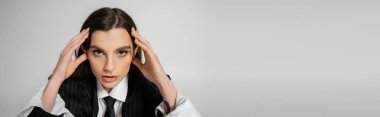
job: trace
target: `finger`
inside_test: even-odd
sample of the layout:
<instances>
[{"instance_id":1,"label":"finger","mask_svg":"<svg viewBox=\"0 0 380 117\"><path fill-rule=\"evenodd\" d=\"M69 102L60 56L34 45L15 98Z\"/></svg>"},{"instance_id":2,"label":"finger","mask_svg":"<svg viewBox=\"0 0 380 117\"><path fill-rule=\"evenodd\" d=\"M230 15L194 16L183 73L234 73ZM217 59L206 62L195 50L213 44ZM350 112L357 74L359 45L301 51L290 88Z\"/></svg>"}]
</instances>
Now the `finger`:
<instances>
[{"instance_id":1,"label":"finger","mask_svg":"<svg viewBox=\"0 0 380 117\"><path fill-rule=\"evenodd\" d=\"M87 59L87 55L85 54L80 55L73 63L75 69L76 68L77 68L78 65Z\"/></svg>"},{"instance_id":2,"label":"finger","mask_svg":"<svg viewBox=\"0 0 380 117\"><path fill-rule=\"evenodd\" d=\"M133 51L133 56L136 56L137 52L139 47L137 46Z\"/></svg>"},{"instance_id":3,"label":"finger","mask_svg":"<svg viewBox=\"0 0 380 117\"><path fill-rule=\"evenodd\" d=\"M145 55L143 56L150 55L153 53L153 50L151 46L148 41L147 41L141 37L138 31L136 31L133 27L132 30L132 34L131 32L132 36L136 37L135 38L135 41L136 45L137 45L142 48L142 50L147 54L143 54Z\"/></svg>"},{"instance_id":4,"label":"finger","mask_svg":"<svg viewBox=\"0 0 380 117\"><path fill-rule=\"evenodd\" d=\"M89 32L88 32L86 33L84 34L86 35L83 35L72 42L71 43L71 44L67 46L69 47L67 47L65 52L66 52L71 48L77 44L79 42L82 44L85 40L86 39L88 38L89 34Z\"/></svg>"},{"instance_id":5,"label":"finger","mask_svg":"<svg viewBox=\"0 0 380 117\"><path fill-rule=\"evenodd\" d=\"M69 48L73 48L71 47L76 44L76 43L81 41L87 38L89 33L88 30L86 33L86 30L83 34L85 35L80 35L80 37L77 37L68 44L66 48L65 46L65 50L64 48L63 53L65 53L65 54L71 49Z\"/></svg>"},{"instance_id":6,"label":"finger","mask_svg":"<svg viewBox=\"0 0 380 117\"><path fill-rule=\"evenodd\" d=\"M155 57L156 56L153 51L153 50L147 47L145 46L147 45L142 45L140 44L142 43L137 40L135 40L136 45L137 45L142 48L143 52L143 55L145 59L145 61L149 61L154 59L151 57Z\"/></svg>"},{"instance_id":7,"label":"finger","mask_svg":"<svg viewBox=\"0 0 380 117\"><path fill-rule=\"evenodd\" d=\"M148 46L151 50L152 48L148 40L144 39L140 34L139 31L138 31L133 28L132 29L132 37L133 35L136 39L137 37L137 41L138 39L142 44L147 45L147 48Z\"/></svg>"},{"instance_id":8,"label":"finger","mask_svg":"<svg viewBox=\"0 0 380 117\"><path fill-rule=\"evenodd\" d=\"M79 47L85 40L85 38L86 40L88 36L88 32L86 36L85 34L84 38L83 36L81 40L76 41L72 43L72 46L71 44L65 54L70 54L71 55L78 47L79 49Z\"/></svg>"},{"instance_id":9,"label":"finger","mask_svg":"<svg viewBox=\"0 0 380 117\"><path fill-rule=\"evenodd\" d=\"M89 28L86 29L84 29L69 41L69 42L65 48L65 49L68 48L69 44L70 46L72 42L73 44L73 41L78 40L79 37L84 37L82 36L89 32Z\"/></svg>"},{"instance_id":10,"label":"finger","mask_svg":"<svg viewBox=\"0 0 380 117\"><path fill-rule=\"evenodd\" d=\"M149 53L150 52L150 48L148 47L146 47L148 46L143 44L138 40L136 40L134 41L136 45L142 49L145 53Z\"/></svg>"},{"instance_id":11,"label":"finger","mask_svg":"<svg viewBox=\"0 0 380 117\"><path fill-rule=\"evenodd\" d=\"M79 39L82 37L86 35L86 33L90 32L89 31L89 28L87 28L85 29L74 37L73 38L74 40Z\"/></svg>"},{"instance_id":12,"label":"finger","mask_svg":"<svg viewBox=\"0 0 380 117\"><path fill-rule=\"evenodd\" d=\"M73 38L73 40L68 44L67 48L69 48L70 44L71 46L73 42L74 43L82 39L84 38L82 37L86 37L87 39L89 32L89 30L88 32L89 28L85 29L88 31L81 32L80 35L77 36Z\"/></svg>"},{"instance_id":13,"label":"finger","mask_svg":"<svg viewBox=\"0 0 380 117\"><path fill-rule=\"evenodd\" d=\"M75 42L71 45L72 47L68 49L70 50L75 49L73 50L79 49L80 45L84 43L83 42L87 39L89 34L88 34L83 37L81 38L83 39L81 39L76 42Z\"/></svg>"},{"instance_id":14,"label":"finger","mask_svg":"<svg viewBox=\"0 0 380 117\"><path fill-rule=\"evenodd\" d=\"M68 43L65 48L67 48L73 41L77 39L78 38L74 38L85 32L86 30L87 29L82 29L84 30L80 31L80 33L79 33L72 38Z\"/></svg>"},{"instance_id":15,"label":"finger","mask_svg":"<svg viewBox=\"0 0 380 117\"><path fill-rule=\"evenodd\" d=\"M142 44L146 45L147 43L147 41L141 37L141 36L138 31L137 31L133 28L132 27L132 32L131 33L133 37L134 37L141 42L142 42Z\"/></svg>"},{"instance_id":16,"label":"finger","mask_svg":"<svg viewBox=\"0 0 380 117\"><path fill-rule=\"evenodd\" d=\"M133 57L132 62L140 71L142 71L142 67L143 65L139 59L135 57Z\"/></svg>"}]
</instances>

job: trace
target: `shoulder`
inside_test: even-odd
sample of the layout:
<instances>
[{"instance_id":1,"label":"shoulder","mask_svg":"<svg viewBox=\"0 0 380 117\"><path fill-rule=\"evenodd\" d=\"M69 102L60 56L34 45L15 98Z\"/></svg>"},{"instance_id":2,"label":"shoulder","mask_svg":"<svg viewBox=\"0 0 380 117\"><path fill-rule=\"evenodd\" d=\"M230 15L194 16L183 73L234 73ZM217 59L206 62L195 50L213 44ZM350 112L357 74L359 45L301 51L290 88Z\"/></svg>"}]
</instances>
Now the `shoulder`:
<instances>
[{"instance_id":1,"label":"shoulder","mask_svg":"<svg viewBox=\"0 0 380 117\"><path fill-rule=\"evenodd\" d=\"M65 107L72 113L77 116L77 115L81 115L86 116L92 114L94 105L94 101L96 101L96 82L95 78L69 78L64 81L60 87L59 92L58 92L62 99L65 103Z\"/></svg>"},{"instance_id":2,"label":"shoulder","mask_svg":"<svg viewBox=\"0 0 380 117\"><path fill-rule=\"evenodd\" d=\"M93 91L96 85L96 81L95 78L75 78L69 77L71 78L66 79L62 84L59 90L59 93L78 92L89 92Z\"/></svg>"}]
</instances>

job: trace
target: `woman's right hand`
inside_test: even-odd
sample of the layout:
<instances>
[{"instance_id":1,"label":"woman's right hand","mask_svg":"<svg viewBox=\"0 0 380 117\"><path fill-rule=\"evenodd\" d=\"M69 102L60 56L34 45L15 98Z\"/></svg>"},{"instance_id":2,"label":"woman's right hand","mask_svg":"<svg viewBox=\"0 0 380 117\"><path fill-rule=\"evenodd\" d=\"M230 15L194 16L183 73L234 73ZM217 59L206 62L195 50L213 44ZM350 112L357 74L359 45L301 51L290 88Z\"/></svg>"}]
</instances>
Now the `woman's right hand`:
<instances>
[{"instance_id":1,"label":"woman's right hand","mask_svg":"<svg viewBox=\"0 0 380 117\"><path fill-rule=\"evenodd\" d=\"M51 77L48 82L47 86L46 86L41 98L41 100L43 104L43 109L47 112L51 112L52 108L53 109L60 85L62 84L65 79L72 75L72 74L75 70L79 64L86 60L87 58L86 54L80 55L77 59L73 60L72 56L75 51L85 40L88 37L89 33L89 28L83 30L77 35L73 38L71 40L68 44L61 52L60 57Z\"/></svg>"},{"instance_id":2,"label":"woman's right hand","mask_svg":"<svg viewBox=\"0 0 380 117\"><path fill-rule=\"evenodd\" d=\"M76 49L88 38L89 34L89 28L86 29L84 29L78 34L70 40L70 41L65 48L61 51L59 59L57 64L55 68L51 77L51 79L55 78L54 79L59 81L62 82L67 78L72 75L75 70L78 66L78 65L87 59L87 58L86 54L83 54L74 60L73 61L72 56Z\"/></svg>"}]
</instances>

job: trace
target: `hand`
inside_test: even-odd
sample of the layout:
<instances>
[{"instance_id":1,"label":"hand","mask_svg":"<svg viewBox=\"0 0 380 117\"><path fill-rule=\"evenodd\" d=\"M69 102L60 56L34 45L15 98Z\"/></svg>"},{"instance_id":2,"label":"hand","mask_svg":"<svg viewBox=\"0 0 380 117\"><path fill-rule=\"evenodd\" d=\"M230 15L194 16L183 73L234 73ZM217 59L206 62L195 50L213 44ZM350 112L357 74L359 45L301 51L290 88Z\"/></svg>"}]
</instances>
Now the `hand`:
<instances>
[{"instance_id":1,"label":"hand","mask_svg":"<svg viewBox=\"0 0 380 117\"><path fill-rule=\"evenodd\" d=\"M84 54L80 56L75 60L72 59L72 56L75 51L85 40L88 36L89 28L83 30L73 38L72 38L68 44L61 52L60 57L51 77L46 87L45 88L41 98L41 100L43 104L43 108L46 112L50 112L53 109L58 92L60 86L65 79L72 75L72 74L79 64L86 60L87 58L86 54Z\"/></svg>"},{"instance_id":2,"label":"hand","mask_svg":"<svg viewBox=\"0 0 380 117\"><path fill-rule=\"evenodd\" d=\"M59 60L53 72L52 77L53 78L59 78L55 80L63 81L62 82L67 78L72 75L74 71L78 66L81 63L87 59L86 53L81 55L76 59L74 60L73 61L72 56L75 51L85 40L89 35L89 28L83 30L73 38L70 41L66 47L61 51Z\"/></svg>"},{"instance_id":3,"label":"hand","mask_svg":"<svg viewBox=\"0 0 380 117\"><path fill-rule=\"evenodd\" d=\"M141 62L142 61L135 57L133 58L132 63L138 67L138 68L147 79L157 85L165 78L168 79L161 65L157 56L154 52L153 49L148 41L141 37L141 36L138 31L136 31L133 27L131 33L133 37L135 37L134 43L135 41L136 45L142 49L144 53L145 63L141 63Z\"/></svg>"},{"instance_id":4,"label":"hand","mask_svg":"<svg viewBox=\"0 0 380 117\"><path fill-rule=\"evenodd\" d=\"M144 53L145 63L141 63L141 59L140 61L139 59L134 57L132 61L133 65L134 63L142 73L147 79L155 84L159 89L161 94L165 101L167 101L169 105L170 110L166 111L174 110L176 106L176 99L177 95L176 90L173 84L169 79L162 67L157 56L154 52L149 42L140 36L139 32L132 28L132 36L136 38L135 39L134 41L138 47L142 48L142 49Z\"/></svg>"}]
</instances>

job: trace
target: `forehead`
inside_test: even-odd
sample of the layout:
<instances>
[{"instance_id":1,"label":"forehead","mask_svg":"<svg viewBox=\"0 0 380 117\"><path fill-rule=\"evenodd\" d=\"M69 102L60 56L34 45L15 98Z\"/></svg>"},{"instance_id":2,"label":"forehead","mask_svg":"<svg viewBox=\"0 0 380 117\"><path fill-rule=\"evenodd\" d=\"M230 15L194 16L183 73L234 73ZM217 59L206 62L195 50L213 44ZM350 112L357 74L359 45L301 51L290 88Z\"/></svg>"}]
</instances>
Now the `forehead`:
<instances>
[{"instance_id":1,"label":"forehead","mask_svg":"<svg viewBox=\"0 0 380 117\"><path fill-rule=\"evenodd\" d=\"M95 45L101 48L106 50L110 49L114 49L123 46L131 46L132 44L132 42L129 33L123 28L114 28L107 31L103 31L99 30L93 32L91 36L92 36L91 43L90 45Z\"/></svg>"}]
</instances>

